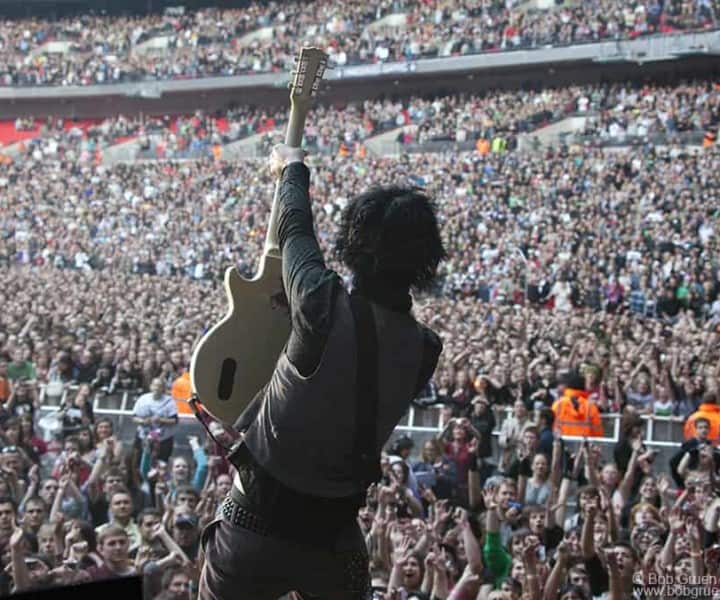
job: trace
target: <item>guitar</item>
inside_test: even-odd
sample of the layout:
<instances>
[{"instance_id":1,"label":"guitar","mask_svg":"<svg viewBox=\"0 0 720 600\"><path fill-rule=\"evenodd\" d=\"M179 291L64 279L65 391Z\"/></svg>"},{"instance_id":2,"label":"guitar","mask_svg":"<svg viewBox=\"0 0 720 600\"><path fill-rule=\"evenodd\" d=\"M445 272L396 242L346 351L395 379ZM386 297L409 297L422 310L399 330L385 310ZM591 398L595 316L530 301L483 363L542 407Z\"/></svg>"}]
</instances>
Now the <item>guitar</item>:
<instances>
[{"instance_id":1,"label":"guitar","mask_svg":"<svg viewBox=\"0 0 720 600\"><path fill-rule=\"evenodd\" d=\"M229 305L227 314L203 336L196 347L191 360L190 375L193 391L206 410L217 419L231 426L255 396L270 379L278 358L290 336L291 326L282 284L282 260L277 237L279 180L275 190L264 248L257 275L249 280L242 277L234 266L225 271L224 285ZM285 137L285 145L300 148L306 118L327 66L328 56L318 48L302 48L298 57L290 88L291 111Z\"/></svg>"}]
</instances>

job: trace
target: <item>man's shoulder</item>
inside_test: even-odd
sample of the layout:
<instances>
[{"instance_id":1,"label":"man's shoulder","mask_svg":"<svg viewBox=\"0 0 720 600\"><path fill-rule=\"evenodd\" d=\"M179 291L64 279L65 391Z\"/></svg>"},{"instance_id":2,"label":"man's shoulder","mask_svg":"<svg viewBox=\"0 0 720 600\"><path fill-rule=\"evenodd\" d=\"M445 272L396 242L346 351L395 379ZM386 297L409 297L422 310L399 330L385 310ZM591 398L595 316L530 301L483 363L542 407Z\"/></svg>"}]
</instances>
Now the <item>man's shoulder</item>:
<instances>
[{"instance_id":1,"label":"man's shoulder","mask_svg":"<svg viewBox=\"0 0 720 600\"><path fill-rule=\"evenodd\" d=\"M327 337L337 317L337 307L343 303L338 301L346 291L341 278L336 272L326 268L320 269L308 269L302 276L303 281L291 306L293 330L303 337L310 336L306 339L323 339Z\"/></svg>"},{"instance_id":2,"label":"man's shoulder","mask_svg":"<svg viewBox=\"0 0 720 600\"><path fill-rule=\"evenodd\" d=\"M151 401L152 401L152 395L151 391L146 393L142 394L137 398L135 405L136 406L140 404L146 404Z\"/></svg>"},{"instance_id":3,"label":"man's shoulder","mask_svg":"<svg viewBox=\"0 0 720 600\"><path fill-rule=\"evenodd\" d=\"M169 395L165 395L160 404L162 408L168 410L172 413L177 413L177 405L175 400Z\"/></svg>"},{"instance_id":4,"label":"man's shoulder","mask_svg":"<svg viewBox=\"0 0 720 600\"><path fill-rule=\"evenodd\" d=\"M443 343L442 339L435 331L424 325L420 324L421 329L426 347L439 356L443 348Z\"/></svg>"},{"instance_id":5,"label":"man's shoulder","mask_svg":"<svg viewBox=\"0 0 720 600\"><path fill-rule=\"evenodd\" d=\"M146 410L149 405L149 401L148 397L151 394L144 394L139 396L135 402L133 409L133 412L136 414L141 411Z\"/></svg>"}]
</instances>

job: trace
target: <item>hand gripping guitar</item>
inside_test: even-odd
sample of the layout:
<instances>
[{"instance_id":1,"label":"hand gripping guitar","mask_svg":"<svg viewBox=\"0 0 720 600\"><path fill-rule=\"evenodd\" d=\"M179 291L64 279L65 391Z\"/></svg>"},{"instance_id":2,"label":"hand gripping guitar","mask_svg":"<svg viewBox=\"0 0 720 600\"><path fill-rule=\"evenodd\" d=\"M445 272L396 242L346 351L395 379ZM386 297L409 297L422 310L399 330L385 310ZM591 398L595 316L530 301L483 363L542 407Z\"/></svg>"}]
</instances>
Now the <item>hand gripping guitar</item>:
<instances>
[{"instance_id":1,"label":"hand gripping guitar","mask_svg":"<svg viewBox=\"0 0 720 600\"><path fill-rule=\"evenodd\" d=\"M282 257L278 246L277 231L279 182L273 200L264 248L257 275L249 280L242 277L235 267L228 268L223 279L229 305L228 311L222 320L212 327L196 346L191 362L190 374L193 391L206 410L225 424L232 425L263 386L270 380L275 364L289 337L291 325L285 304L278 300L284 298L282 283ZM292 147L300 147L306 118L327 66L327 54L316 48L304 48L300 51L290 89L291 110L284 143Z\"/></svg>"}]
</instances>

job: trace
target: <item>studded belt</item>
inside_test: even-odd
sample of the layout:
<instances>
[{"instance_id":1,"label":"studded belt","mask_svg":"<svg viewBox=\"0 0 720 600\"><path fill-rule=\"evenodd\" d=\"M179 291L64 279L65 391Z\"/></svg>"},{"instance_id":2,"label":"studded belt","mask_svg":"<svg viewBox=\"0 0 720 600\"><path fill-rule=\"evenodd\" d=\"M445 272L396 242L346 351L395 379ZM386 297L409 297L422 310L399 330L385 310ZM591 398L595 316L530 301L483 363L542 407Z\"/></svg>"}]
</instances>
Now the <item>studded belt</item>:
<instances>
[{"instance_id":1,"label":"studded belt","mask_svg":"<svg viewBox=\"0 0 720 600\"><path fill-rule=\"evenodd\" d=\"M274 533L270 526L263 518L248 511L239 504L229 495L224 498L221 508L223 518L232 524L243 528L265 537L269 536Z\"/></svg>"}]
</instances>

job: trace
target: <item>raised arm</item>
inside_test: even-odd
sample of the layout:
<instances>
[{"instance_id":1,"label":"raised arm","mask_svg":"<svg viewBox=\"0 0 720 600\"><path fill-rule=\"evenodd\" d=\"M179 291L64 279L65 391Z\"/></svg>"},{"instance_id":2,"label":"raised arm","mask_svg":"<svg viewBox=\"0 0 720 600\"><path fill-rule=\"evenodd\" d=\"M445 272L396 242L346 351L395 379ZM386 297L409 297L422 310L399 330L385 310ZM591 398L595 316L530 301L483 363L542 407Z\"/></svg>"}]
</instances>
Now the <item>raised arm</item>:
<instances>
[{"instance_id":1,"label":"raised arm","mask_svg":"<svg viewBox=\"0 0 720 600\"><path fill-rule=\"evenodd\" d=\"M193 456L196 465L194 475L191 484L196 490L200 490L203 488L208 470L208 463L207 456L204 449L196 436L188 436L189 444L193 452Z\"/></svg>"},{"instance_id":2,"label":"raised arm","mask_svg":"<svg viewBox=\"0 0 720 600\"><path fill-rule=\"evenodd\" d=\"M599 446L593 445L589 446L585 445L578 453L577 459L582 460L583 456L585 459L585 475L591 486L600 487L599 470L599 466L598 468L601 452Z\"/></svg>"},{"instance_id":3,"label":"raised arm","mask_svg":"<svg viewBox=\"0 0 720 600\"><path fill-rule=\"evenodd\" d=\"M623 591L623 583L616 555L614 549L606 552L607 563L609 578L609 593L608 600L626 600Z\"/></svg>"},{"instance_id":4,"label":"raised arm","mask_svg":"<svg viewBox=\"0 0 720 600\"><path fill-rule=\"evenodd\" d=\"M552 570L545 584L542 596L543 600L556 600L560 588L565 578L567 567L569 563L569 549L565 541L561 541L557 548L556 560Z\"/></svg>"},{"instance_id":5,"label":"raised arm","mask_svg":"<svg viewBox=\"0 0 720 600\"><path fill-rule=\"evenodd\" d=\"M69 475L63 473L58 483L58 489L55 495L51 509L50 516L49 518L51 523L56 523L65 519L61 509L62 505L62 501L65 495L65 494L69 480Z\"/></svg>"},{"instance_id":6,"label":"raised arm","mask_svg":"<svg viewBox=\"0 0 720 600\"><path fill-rule=\"evenodd\" d=\"M679 475L684 479L686 478L689 472L689 466L691 458L691 454L689 452L685 452L678 466L677 470Z\"/></svg>"},{"instance_id":7,"label":"raised arm","mask_svg":"<svg viewBox=\"0 0 720 600\"><path fill-rule=\"evenodd\" d=\"M678 536L681 532L684 526L681 509L675 506L670 512L668 519L669 523L669 532L659 557L660 563L663 568L667 568L672 566L674 562L675 550L675 545Z\"/></svg>"},{"instance_id":8,"label":"raised arm","mask_svg":"<svg viewBox=\"0 0 720 600\"><path fill-rule=\"evenodd\" d=\"M482 496L482 491L479 472L477 466L477 455L478 441L477 439L473 439L470 444L470 449L471 455L470 464L468 472L468 491L469 507L472 511L479 507Z\"/></svg>"},{"instance_id":9,"label":"raised arm","mask_svg":"<svg viewBox=\"0 0 720 600\"><path fill-rule=\"evenodd\" d=\"M404 537L398 546L393 552L393 563L388 586L389 590L401 588L403 579L402 570L407 560L409 560L412 549L412 540L408 537Z\"/></svg>"},{"instance_id":10,"label":"raised arm","mask_svg":"<svg viewBox=\"0 0 720 600\"><path fill-rule=\"evenodd\" d=\"M481 581L480 576L471 572L470 568L466 568L457 584L453 588L447 600L465 600L469 598L475 598L480 587Z\"/></svg>"},{"instance_id":11,"label":"raised arm","mask_svg":"<svg viewBox=\"0 0 720 600\"><path fill-rule=\"evenodd\" d=\"M703 527L708 533L715 534L718 530L718 521L720 518L720 498L716 497L705 509L703 516Z\"/></svg>"},{"instance_id":12,"label":"raised arm","mask_svg":"<svg viewBox=\"0 0 720 600\"><path fill-rule=\"evenodd\" d=\"M309 194L310 173L304 163L302 150L289 148L283 145L274 149L272 158L279 154L283 166L280 178L278 216L278 242L283 261L283 282L292 316L301 299L318 287L324 277L333 272L327 271L320 247L315 234Z\"/></svg>"},{"instance_id":13,"label":"raised arm","mask_svg":"<svg viewBox=\"0 0 720 600\"><path fill-rule=\"evenodd\" d=\"M39 487L39 469L38 465L33 465L30 469L28 475L28 484L24 495L19 505L19 512L24 512L25 505L28 499L36 495Z\"/></svg>"},{"instance_id":14,"label":"raised arm","mask_svg":"<svg viewBox=\"0 0 720 600\"><path fill-rule=\"evenodd\" d=\"M183 564L188 565L192 562L185 553L175 541L162 524L158 524L152 534L154 539L158 539L170 553L174 553L179 557Z\"/></svg>"},{"instance_id":15,"label":"raised arm","mask_svg":"<svg viewBox=\"0 0 720 600\"><path fill-rule=\"evenodd\" d=\"M523 590L529 592L528 600L541 600L541 588L537 568L537 551L539 547L539 543L533 545L528 545L523 552L523 561L525 568L525 580L523 586Z\"/></svg>"},{"instance_id":16,"label":"raised arm","mask_svg":"<svg viewBox=\"0 0 720 600\"><path fill-rule=\"evenodd\" d=\"M24 561L25 557L22 549L23 531L20 527L16 527L12 534L9 542L11 554L11 559L13 574L14 587L13 591L16 593L28 590L31 586L31 580L29 571Z\"/></svg>"},{"instance_id":17,"label":"raised arm","mask_svg":"<svg viewBox=\"0 0 720 600\"><path fill-rule=\"evenodd\" d=\"M108 467L108 463L103 455L96 460L89 477L85 484L85 489L89 499L93 502L98 498L101 493L100 486L100 480Z\"/></svg>"},{"instance_id":18,"label":"raised arm","mask_svg":"<svg viewBox=\"0 0 720 600\"><path fill-rule=\"evenodd\" d=\"M435 563L435 574L431 597L438 600L446 600L449 595L449 583L447 573L445 566L447 559L444 548L442 549L439 556L436 556Z\"/></svg>"},{"instance_id":19,"label":"raised arm","mask_svg":"<svg viewBox=\"0 0 720 600\"><path fill-rule=\"evenodd\" d=\"M436 438L440 443L444 443L447 436L451 429L454 425L457 419L453 418L450 418L443 429L436 437Z\"/></svg>"},{"instance_id":20,"label":"raised arm","mask_svg":"<svg viewBox=\"0 0 720 600\"><path fill-rule=\"evenodd\" d=\"M556 505L550 507L553 513L553 517L554 521L558 526L563 527L564 525L567 508L567 502L572 484L572 480L568 478L563 478L561 482Z\"/></svg>"},{"instance_id":21,"label":"raised arm","mask_svg":"<svg viewBox=\"0 0 720 600\"><path fill-rule=\"evenodd\" d=\"M690 551L692 575L697 582L704 574L703 546L701 521L696 518L690 518L686 520L686 530L690 543Z\"/></svg>"},{"instance_id":22,"label":"raised arm","mask_svg":"<svg viewBox=\"0 0 720 600\"><path fill-rule=\"evenodd\" d=\"M557 498L562 477L562 442L560 438L556 438L553 440L550 475L550 482L552 491L556 494L555 499Z\"/></svg>"},{"instance_id":23,"label":"raised arm","mask_svg":"<svg viewBox=\"0 0 720 600\"><path fill-rule=\"evenodd\" d=\"M435 574L435 552L428 552L424 560L425 571L421 587L421 591L429 597L434 586Z\"/></svg>"},{"instance_id":24,"label":"raised arm","mask_svg":"<svg viewBox=\"0 0 720 600\"><path fill-rule=\"evenodd\" d=\"M478 575L482 575L484 567L482 557L482 552L479 543L472 530L468 517L468 512L461 508L460 527L468 565L472 573Z\"/></svg>"},{"instance_id":25,"label":"raised arm","mask_svg":"<svg viewBox=\"0 0 720 600\"><path fill-rule=\"evenodd\" d=\"M608 532L610 541L615 542L619 541L619 527L617 517L610 498L603 487L599 487L598 490L601 497L601 510L605 513L608 524Z\"/></svg>"},{"instance_id":26,"label":"raised arm","mask_svg":"<svg viewBox=\"0 0 720 600\"><path fill-rule=\"evenodd\" d=\"M584 519L581 536L581 548L583 559L588 560L592 558L596 553L594 541L594 527L597 508L594 504L588 504L588 506L584 507Z\"/></svg>"},{"instance_id":27,"label":"raised arm","mask_svg":"<svg viewBox=\"0 0 720 600\"><path fill-rule=\"evenodd\" d=\"M484 497L486 509L486 536L483 551L484 562L495 578L505 576L509 571L511 563L511 557L505 550L502 545L500 535L500 520L499 509L495 499L495 489L491 489L484 491Z\"/></svg>"},{"instance_id":28,"label":"raised arm","mask_svg":"<svg viewBox=\"0 0 720 600\"><path fill-rule=\"evenodd\" d=\"M638 439L634 439L632 442L632 453L624 476L618 488L618 491L624 503L628 502L633 485L635 481L636 473L642 442Z\"/></svg>"}]
</instances>

